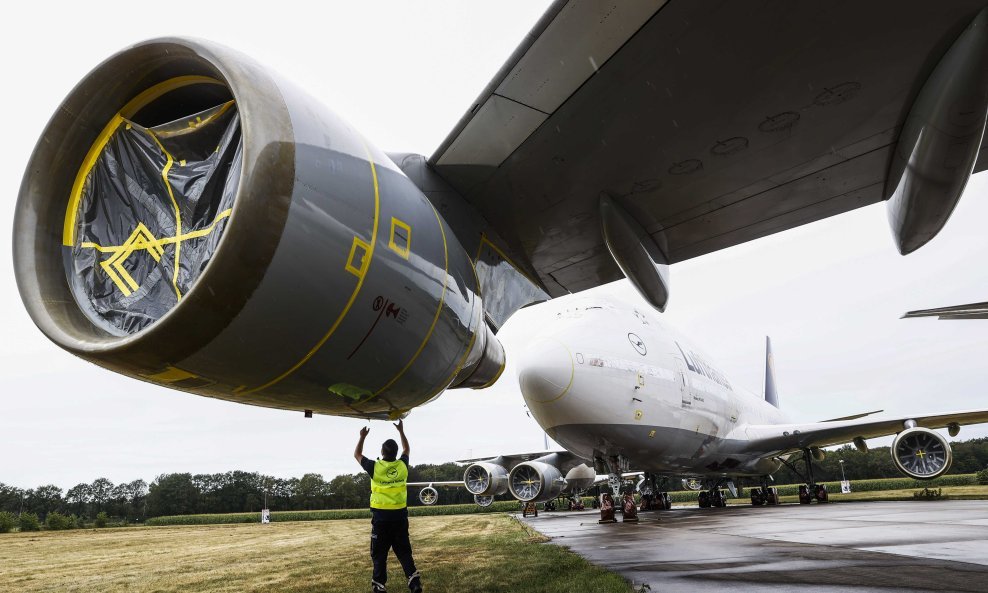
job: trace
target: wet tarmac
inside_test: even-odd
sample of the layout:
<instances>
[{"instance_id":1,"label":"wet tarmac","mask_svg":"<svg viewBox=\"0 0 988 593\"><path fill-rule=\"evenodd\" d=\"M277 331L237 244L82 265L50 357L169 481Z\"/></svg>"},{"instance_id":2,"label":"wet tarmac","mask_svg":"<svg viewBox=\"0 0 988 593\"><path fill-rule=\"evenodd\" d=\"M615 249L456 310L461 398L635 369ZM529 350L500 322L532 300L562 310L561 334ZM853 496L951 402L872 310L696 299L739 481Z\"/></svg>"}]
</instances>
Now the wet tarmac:
<instances>
[{"instance_id":1,"label":"wet tarmac","mask_svg":"<svg viewBox=\"0 0 988 593\"><path fill-rule=\"evenodd\" d=\"M533 528L593 562L621 574L639 587L646 583L651 593L670 591L797 591L801 593L830 591L943 591L988 592L988 501L907 501L815 504L811 506L785 505L777 507L677 508L666 511L640 513L641 523L597 524L597 511L542 513L536 518L523 519Z\"/></svg>"}]
</instances>

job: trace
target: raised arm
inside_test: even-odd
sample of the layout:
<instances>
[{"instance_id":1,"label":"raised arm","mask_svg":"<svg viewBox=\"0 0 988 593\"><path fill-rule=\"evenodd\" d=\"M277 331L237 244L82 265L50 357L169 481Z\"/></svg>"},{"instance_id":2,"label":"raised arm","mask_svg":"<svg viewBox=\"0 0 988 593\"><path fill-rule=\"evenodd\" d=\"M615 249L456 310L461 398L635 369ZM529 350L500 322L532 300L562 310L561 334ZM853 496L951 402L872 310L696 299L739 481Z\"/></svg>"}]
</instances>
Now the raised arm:
<instances>
[{"instance_id":1,"label":"raised arm","mask_svg":"<svg viewBox=\"0 0 988 593\"><path fill-rule=\"evenodd\" d=\"M410 450L409 444L403 428L403 420L399 419L398 423L395 424L400 436L401 444L403 449L402 456L407 457L409 456Z\"/></svg>"},{"instance_id":2,"label":"raised arm","mask_svg":"<svg viewBox=\"0 0 988 593\"><path fill-rule=\"evenodd\" d=\"M354 457L358 464L362 463L363 455L362 451L364 443L366 437L369 432L369 427L365 427L361 428L360 433L359 439L354 452Z\"/></svg>"}]
</instances>

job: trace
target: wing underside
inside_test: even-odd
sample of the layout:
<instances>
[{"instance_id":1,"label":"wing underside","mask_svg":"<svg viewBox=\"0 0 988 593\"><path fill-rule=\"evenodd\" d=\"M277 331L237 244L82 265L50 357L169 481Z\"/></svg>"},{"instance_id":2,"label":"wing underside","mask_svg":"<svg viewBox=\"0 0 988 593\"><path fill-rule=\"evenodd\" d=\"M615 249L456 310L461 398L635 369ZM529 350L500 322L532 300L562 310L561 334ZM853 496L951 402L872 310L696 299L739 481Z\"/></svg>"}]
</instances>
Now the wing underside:
<instances>
[{"instance_id":1,"label":"wing underside","mask_svg":"<svg viewBox=\"0 0 988 593\"><path fill-rule=\"evenodd\" d=\"M508 245L524 272L538 279L553 297L623 277L601 238L599 205L602 194L615 200L641 223L671 264L887 199L886 179L899 131L917 93L947 48L982 7L981 0L959 0L948 3L902 1L802 3L654 0L624 3L555 2L429 161L436 171L481 212ZM985 153L974 169L985 169Z\"/></svg>"}]
</instances>

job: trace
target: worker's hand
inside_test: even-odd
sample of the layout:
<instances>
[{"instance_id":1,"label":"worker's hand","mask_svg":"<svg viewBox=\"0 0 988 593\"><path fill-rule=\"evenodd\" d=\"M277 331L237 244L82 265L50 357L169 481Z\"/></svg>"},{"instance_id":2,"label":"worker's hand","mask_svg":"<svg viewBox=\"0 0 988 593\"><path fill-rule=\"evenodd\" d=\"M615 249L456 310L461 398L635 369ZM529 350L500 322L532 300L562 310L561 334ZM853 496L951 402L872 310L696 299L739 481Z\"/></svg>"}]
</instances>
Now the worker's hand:
<instances>
[{"instance_id":1,"label":"worker's hand","mask_svg":"<svg viewBox=\"0 0 988 593\"><path fill-rule=\"evenodd\" d=\"M370 430L369 427L366 426L361 428L360 433L360 438L362 439L366 437Z\"/></svg>"},{"instance_id":2,"label":"worker's hand","mask_svg":"<svg viewBox=\"0 0 988 593\"><path fill-rule=\"evenodd\" d=\"M400 420L396 423L394 425L400 433L403 433L403 419L398 419Z\"/></svg>"}]
</instances>

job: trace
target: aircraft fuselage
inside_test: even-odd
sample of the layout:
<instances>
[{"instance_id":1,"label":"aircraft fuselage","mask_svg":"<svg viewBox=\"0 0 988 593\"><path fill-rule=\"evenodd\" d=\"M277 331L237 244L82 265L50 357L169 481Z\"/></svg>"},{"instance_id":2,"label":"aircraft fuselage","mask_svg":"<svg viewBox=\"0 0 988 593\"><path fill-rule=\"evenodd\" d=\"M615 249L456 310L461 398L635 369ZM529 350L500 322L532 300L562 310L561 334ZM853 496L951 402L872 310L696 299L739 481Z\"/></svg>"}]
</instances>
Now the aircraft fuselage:
<instances>
[{"instance_id":1,"label":"aircraft fuselage","mask_svg":"<svg viewBox=\"0 0 988 593\"><path fill-rule=\"evenodd\" d=\"M623 458L636 469L659 474L711 476L763 476L777 471L781 463L766 452L752 451L743 425L786 423L785 415L761 397L740 389L711 359L685 337L658 320L657 315L647 307L602 297L564 297L542 306L554 308L552 321L534 338L520 360L519 379L522 393L534 417L553 439L575 454L591 459Z\"/></svg>"}]
</instances>

